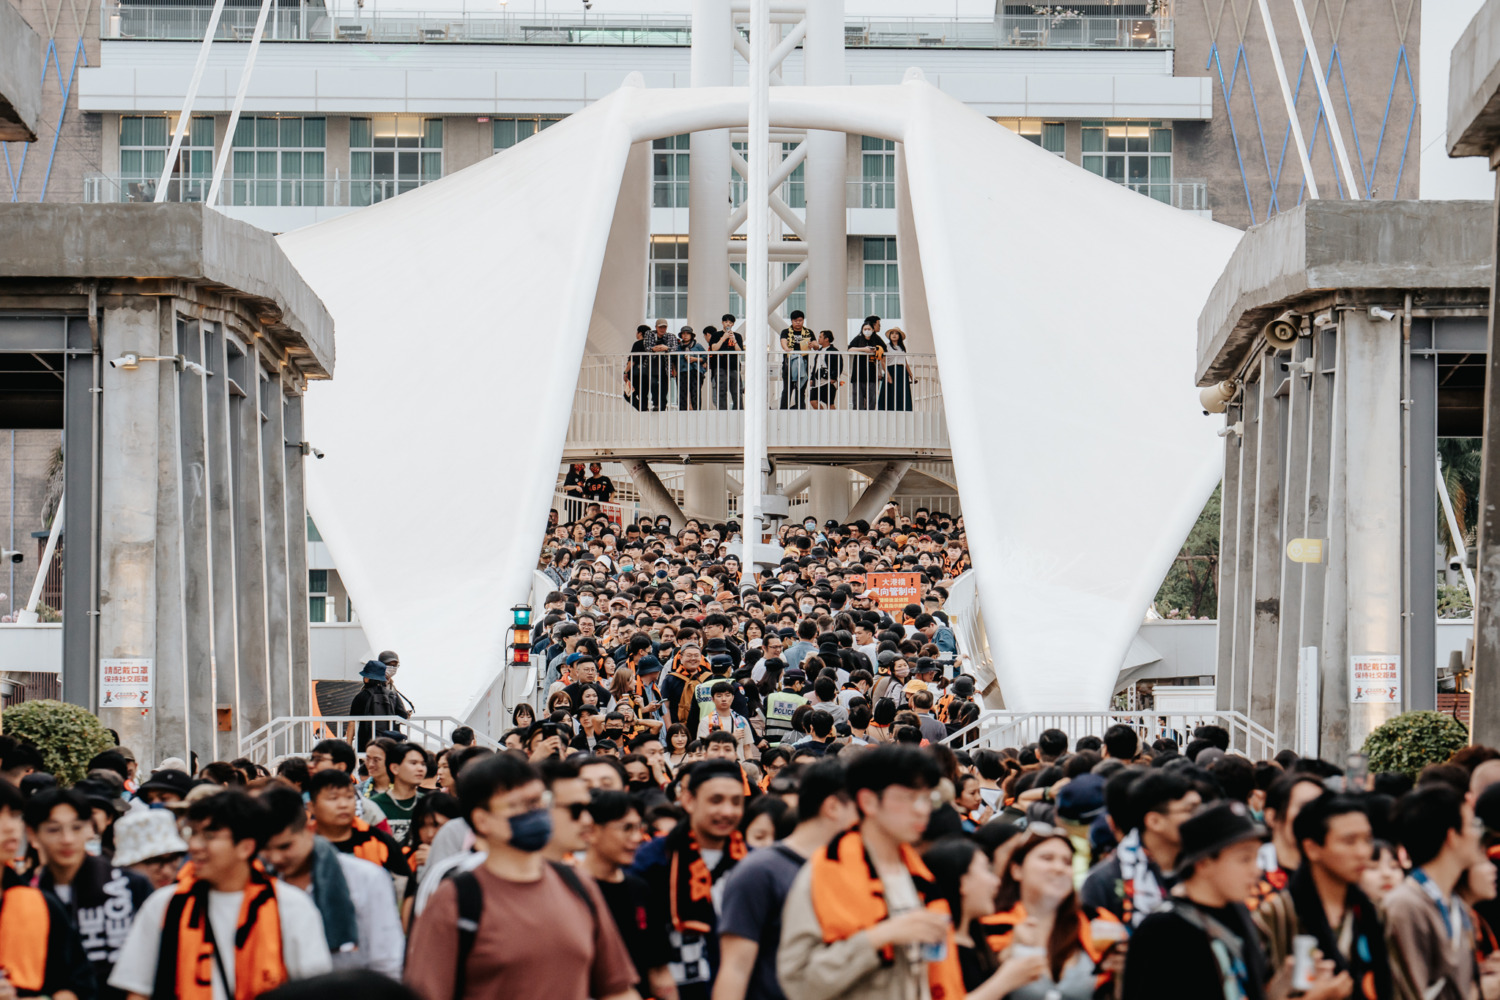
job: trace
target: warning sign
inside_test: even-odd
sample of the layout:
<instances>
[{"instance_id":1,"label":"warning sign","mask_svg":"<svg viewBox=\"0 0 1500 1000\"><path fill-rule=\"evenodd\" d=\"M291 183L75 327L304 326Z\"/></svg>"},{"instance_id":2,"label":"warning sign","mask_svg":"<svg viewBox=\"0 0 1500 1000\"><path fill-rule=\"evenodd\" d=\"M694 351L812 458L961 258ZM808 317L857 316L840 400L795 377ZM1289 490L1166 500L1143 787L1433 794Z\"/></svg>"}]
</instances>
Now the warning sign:
<instances>
[{"instance_id":1,"label":"warning sign","mask_svg":"<svg viewBox=\"0 0 1500 1000\"><path fill-rule=\"evenodd\" d=\"M152 707L153 673L153 660L149 658L102 658L100 662L99 707L147 708Z\"/></svg>"},{"instance_id":2,"label":"warning sign","mask_svg":"<svg viewBox=\"0 0 1500 1000\"><path fill-rule=\"evenodd\" d=\"M882 610L899 611L908 604L920 604L923 596L922 575L915 573L873 573L865 575L866 592L876 603L876 607Z\"/></svg>"},{"instance_id":3,"label":"warning sign","mask_svg":"<svg viewBox=\"0 0 1500 1000\"><path fill-rule=\"evenodd\" d=\"M1358 704L1374 703L1381 704L1394 704L1400 702L1402 684L1400 655L1388 655L1356 654L1350 657L1349 691L1351 703Z\"/></svg>"}]
</instances>

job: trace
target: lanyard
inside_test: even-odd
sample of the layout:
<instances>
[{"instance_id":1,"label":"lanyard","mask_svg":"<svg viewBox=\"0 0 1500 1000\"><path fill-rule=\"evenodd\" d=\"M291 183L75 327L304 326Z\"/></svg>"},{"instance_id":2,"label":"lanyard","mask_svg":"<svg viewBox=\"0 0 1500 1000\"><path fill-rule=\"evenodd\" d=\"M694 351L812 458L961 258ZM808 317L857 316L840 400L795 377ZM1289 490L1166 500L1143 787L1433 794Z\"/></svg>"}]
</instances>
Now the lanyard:
<instances>
[{"instance_id":1,"label":"lanyard","mask_svg":"<svg viewBox=\"0 0 1500 1000\"><path fill-rule=\"evenodd\" d=\"M1415 868L1411 876L1423 891L1439 908L1448 936L1450 943L1457 939L1462 929L1462 916L1460 908L1444 898L1440 889L1421 868Z\"/></svg>"}]
</instances>

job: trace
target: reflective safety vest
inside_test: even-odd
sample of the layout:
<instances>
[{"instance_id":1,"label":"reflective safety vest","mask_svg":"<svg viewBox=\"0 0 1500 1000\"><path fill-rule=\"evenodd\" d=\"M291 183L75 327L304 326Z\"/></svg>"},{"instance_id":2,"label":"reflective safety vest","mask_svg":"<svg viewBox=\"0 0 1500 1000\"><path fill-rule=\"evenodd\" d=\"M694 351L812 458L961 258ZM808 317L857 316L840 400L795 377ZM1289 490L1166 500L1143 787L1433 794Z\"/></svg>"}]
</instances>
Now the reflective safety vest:
<instances>
[{"instance_id":1,"label":"reflective safety vest","mask_svg":"<svg viewBox=\"0 0 1500 1000\"><path fill-rule=\"evenodd\" d=\"M695 692L695 700L701 708L712 703L712 689L718 682L729 682L729 677L715 676L697 685Z\"/></svg>"},{"instance_id":2,"label":"reflective safety vest","mask_svg":"<svg viewBox=\"0 0 1500 1000\"><path fill-rule=\"evenodd\" d=\"M785 691L776 691L767 697L764 708L766 720L766 734L768 741L774 738L777 742L792 731L791 720L798 707L808 703L806 698L793 692Z\"/></svg>"}]
</instances>

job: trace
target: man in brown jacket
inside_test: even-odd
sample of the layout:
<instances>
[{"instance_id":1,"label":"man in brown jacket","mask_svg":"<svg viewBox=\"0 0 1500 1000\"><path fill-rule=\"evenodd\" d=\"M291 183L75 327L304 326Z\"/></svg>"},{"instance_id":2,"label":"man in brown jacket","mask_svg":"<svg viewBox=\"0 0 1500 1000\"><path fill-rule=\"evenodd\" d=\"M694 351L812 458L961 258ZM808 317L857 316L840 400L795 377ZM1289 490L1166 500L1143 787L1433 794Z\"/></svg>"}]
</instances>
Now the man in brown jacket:
<instances>
[{"instance_id":1,"label":"man in brown jacket","mask_svg":"<svg viewBox=\"0 0 1500 1000\"><path fill-rule=\"evenodd\" d=\"M1397 804L1394 816L1396 831L1413 865L1409 878L1385 897L1386 931L1396 1000L1478 1000L1481 996L1481 972L1476 957L1471 916L1455 889L1467 870L1484 859L1479 828L1469 801L1447 785L1431 784L1408 793ZM1500 974L1485 972L1485 981Z\"/></svg>"}]
</instances>

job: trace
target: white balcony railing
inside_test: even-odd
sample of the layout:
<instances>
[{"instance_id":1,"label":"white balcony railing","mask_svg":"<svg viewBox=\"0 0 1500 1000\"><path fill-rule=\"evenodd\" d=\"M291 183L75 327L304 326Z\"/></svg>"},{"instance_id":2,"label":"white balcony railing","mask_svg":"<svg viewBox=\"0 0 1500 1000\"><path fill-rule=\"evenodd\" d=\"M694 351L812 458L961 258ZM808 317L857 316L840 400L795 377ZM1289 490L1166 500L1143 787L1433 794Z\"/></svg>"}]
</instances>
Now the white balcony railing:
<instances>
[{"instance_id":1,"label":"white balcony railing","mask_svg":"<svg viewBox=\"0 0 1500 1000\"><path fill-rule=\"evenodd\" d=\"M331 178L309 179L243 178L226 177L222 182L217 204L226 207L361 207L384 201L421 185L417 179L354 179L337 176ZM123 177L117 174L94 173L84 177L83 201L87 203L127 202L152 202L158 182L156 178ZM173 178L169 182L167 202L203 202L208 194L210 178Z\"/></svg>"},{"instance_id":2,"label":"white balcony railing","mask_svg":"<svg viewBox=\"0 0 1500 1000\"><path fill-rule=\"evenodd\" d=\"M598 13L559 14L509 11L366 9L354 2L296 9L277 7L269 16L265 36L268 40L373 43L456 43L617 46L688 46L691 41L691 18L685 15ZM1164 49L1173 47L1171 18L1162 16L1078 16L1066 12L1052 15L1032 14L969 18L850 17L845 22L845 48L947 48L951 49L1058 48ZM156 5L100 0L101 37L105 39L201 39L207 29L212 4ZM258 13L256 6L224 8L215 38L231 41L250 40Z\"/></svg>"},{"instance_id":3,"label":"white balcony railing","mask_svg":"<svg viewBox=\"0 0 1500 1000\"><path fill-rule=\"evenodd\" d=\"M672 352L651 354L590 355L583 362L569 424L568 448L575 456L584 453L672 454L715 449L730 451L743 447L743 353ZM855 365L871 366L870 356L851 352L787 354L777 350L766 357L769 447L811 453L885 452L918 454L948 449L948 440L936 356L908 354L900 366L886 359L885 378L857 379ZM822 377L834 359L839 371L835 382Z\"/></svg>"}]
</instances>

